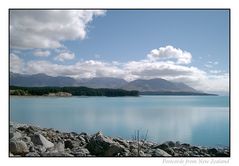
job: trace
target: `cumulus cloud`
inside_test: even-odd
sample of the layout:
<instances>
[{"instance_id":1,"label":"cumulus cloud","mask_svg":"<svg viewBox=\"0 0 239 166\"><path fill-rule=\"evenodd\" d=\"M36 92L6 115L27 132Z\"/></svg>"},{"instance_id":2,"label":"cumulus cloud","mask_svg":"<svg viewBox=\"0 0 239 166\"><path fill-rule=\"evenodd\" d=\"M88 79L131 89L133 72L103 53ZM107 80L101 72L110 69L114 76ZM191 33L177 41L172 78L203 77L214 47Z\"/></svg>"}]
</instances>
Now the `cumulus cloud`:
<instances>
[{"instance_id":1,"label":"cumulus cloud","mask_svg":"<svg viewBox=\"0 0 239 166\"><path fill-rule=\"evenodd\" d=\"M218 91L229 92L229 77L228 73L221 71L217 70L213 70L205 71L193 66L177 63L180 58L177 58L175 63L171 58L163 60L157 58L153 60L148 58L142 60L125 62L120 62L116 61L108 62L100 60L94 60L78 61L73 64L69 65L63 64L58 64L54 62L44 61L29 61L24 63L19 57L13 54L11 57L11 71L20 72L28 74L44 73L53 76L65 76L72 77L78 79L84 78L101 77L113 77L122 78L128 81L131 81L137 79L144 79L161 78L176 82L182 82L198 90L205 91L205 92L212 91ZM62 62L62 61L73 59L75 55L67 50L58 50L58 56L54 59Z\"/></svg>"},{"instance_id":2,"label":"cumulus cloud","mask_svg":"<svg viewBox=\"0 0 239 166\"><path fill-rule=\"evenodd\" d=\"M179 48L173 48L175 47L168 45L170 46L162 47L158 48L160 49L155 49L151 50L151 52L147 55L150 60L167 60L169 59L176 60L176 63L179 64L187 64L191 63L192 56L190 52L184 51Z\"/></svg>"},{"instance_id":3,"label":"cumulus cloud","mask_svg":"<svg viewBox=\"0 0 239 166\"><path fill-rule=\"evenodd\" d=\"M24 68L24 63L22 59L20 57L13 53L11 53L10 56L10 71L13 72L18 73L22 73Z\"/></svg>"},{"instance_id":4,"label":"cumulus cloud","mask_svg":"<svg viewBox=\"0 0 239 166\"><path fill-rule=\"evenodd\" d=\"M123 70L115 66L111 63L104 62L91 60L87 60L89 61L80 61L72 65L64 65L56 64L46 61L31 61L26 64L26 71L28 71L28 74L45 73L52 76L60 76L58 75L68 76L79 79L82 78L103 77L112 77L112 76L116 77L123 78L124 74L125 74Z\"/></svg>"},{"instance_id":5,"label":"cumulus cloud","mask_svg":"<svg viewBox=\"0 0 239 166\"><path fill-rule=\"evenodd\" d=\"M202 71L195 67L190 67L174 64L169 62L155 61L141 60L143 61L133 61L129 62L125 65L125 69L130 72L131 75L134 75L138 77L146 79L157 78L166 78L172 80L177 77L186 76L192 76L201 77L206 73Z\"/></svg>"},{"instance_id":6,"label":"cumulus cloud","mask_svg":"<svg viewBox=\"0 0 239 166\"><path fill-rule=\"evenodd\" d=\"M54 59L58 61L63 62L66 60L71 60L75 58L75 54L70 52L61 52L60 54L59 52L59 56L58 54Z\"/></svg>"},{"instance_id":7,"label":"cumulus cloud","mask_svg":"<svg viewBox=\"0 0 239 166\"><path fill-rule=\"evenodd\" d=\"M50 51L37 50L36 49L33 53L34 56L41 57L48 57L50 55Z\"/></svg>"},{"instance_id":8,"label":"cumulus cloud","mask_svg":"<svg viewBox=\"0 0 239 166\"><path fill-rule=\"evenodd\" d=\"M85 39L87 31L87 25L92 21L94 17L104 15L106 11L98 10L10 10L10 48L21 48L25 49L34 48L58 48L62 46L62 41L67 40Z\"/></svg>"}]
</instances>

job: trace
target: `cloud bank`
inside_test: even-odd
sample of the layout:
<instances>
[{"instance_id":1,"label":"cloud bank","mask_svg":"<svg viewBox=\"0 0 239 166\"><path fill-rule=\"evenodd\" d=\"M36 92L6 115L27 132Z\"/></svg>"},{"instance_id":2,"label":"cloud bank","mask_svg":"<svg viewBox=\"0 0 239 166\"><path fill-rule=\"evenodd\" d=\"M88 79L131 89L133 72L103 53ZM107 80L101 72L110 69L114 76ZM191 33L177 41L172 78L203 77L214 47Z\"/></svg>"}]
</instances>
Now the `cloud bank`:
<instances>
[{"instance_id":1,"label":"cloud bank","mask_svg":"<svg viewBox=\"0 0 239 166\"><path fill-rule=\"evenodd\" d=\"M137 79L142 79L163 78L171 81L178 82L183 82L199 90L206 91L220 91L229 92L229 77L228 73L216 72L206 72L196 67L188 65L189 61L188 60L185 66L186 58L183 57L184 51L180 49L172 49L175 47L161 47L160 50L166 50L169 48L173 50L172 55L167 51L162 51L164 52L157 55L176 58L176 61L169 61L167 57L165 60L155 58L153 61L147 54L147 58L137 61L130 61L123 63L114 61L112 62L108 62L97 60L93 60L79 61L74 64L70 65L60 64L54 63L47 61L29 61L22 64L24 61L15 55L11 58L11 65L17 66L21 65L21 67L11 68L16 72L24 72L28 74L45 73L52 76L67 76L72 77L78 79L84 78L101 77L113 77L122 78L128 81L131 81ZM65 53L59 55L59 61L64 61L64 60L73 58L71 54ZM187 52L185 57L190 57L189 59L191 60L191 53ZM177 50L180 54L176 54ZM178 63L179 61L184 63Z\"/></svg>"},{"instance_id":2,"label":"cloud bank","mask_svg":"<svg viewBox=\"0 0 239 166\"><path fill-rule=\"evenodd\" d=\"M86 36L86 28L88 24L92 21L94 17L104 15L105 11L99 10L10 10L10 44L11 48L29 49L30 48L57 48L62 47L62 40L74 40L78 39L83 40Z\"/></svg>"}]
</instances>

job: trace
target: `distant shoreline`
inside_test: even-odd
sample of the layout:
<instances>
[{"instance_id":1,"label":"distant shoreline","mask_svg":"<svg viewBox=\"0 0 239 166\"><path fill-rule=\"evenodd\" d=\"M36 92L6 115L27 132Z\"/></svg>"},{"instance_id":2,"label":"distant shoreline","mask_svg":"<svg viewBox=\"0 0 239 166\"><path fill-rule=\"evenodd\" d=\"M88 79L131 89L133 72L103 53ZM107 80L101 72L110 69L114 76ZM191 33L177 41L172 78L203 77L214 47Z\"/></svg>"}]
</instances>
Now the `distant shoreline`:
<instances>
[{"instance_id":1,"label":"distant shoreline","mask_svg":"<svg viewBox=\"0 0 239 166\"><path fill-rule=\"evenodd\" d=\"M85 87L26 87L10 86L10 95L23 96L42 96L61 97L80 96L100 96L115 97L134 96L136 97L139 96L139 92L137 91L130 91L119 89L113 89L101 88L97 89Z\"/></svg>"},{"instance_id":2,"label":"distant shoreline","mask_svg":"<svg viewBox=\"0 0 239 166\"><path fill-rule=\"evenodd\" d=\"M216 94L203 93L197 92L171 92L167 91L163 92L149 92L145 91L147 92L139 92L139 95L157 95L161 96L165 95L174 96L219 96Z\"/></svg>"},{"instance_id":3,"label":"distant shoreline","mask_svg":"<svg viewBox=\"0 0 239 166\"><path fill-rule=\"evenodd\" d=\"M180 92L174 91L176 92L170 91L148 91L140 92L135 90L127 91L129 90L117 89L113 89L101 88L97 89L85 87L28 87L10 86L10 95L21 96L42 96L57 97L61 97L82 96L96 96L117 97L121 97L132 96L137 97L141 95L151 95L166 96L164 95L173 96L219 96L216 94L212 94L201 92L190 92L178 91Z\"/></svg>"}]
</instances>

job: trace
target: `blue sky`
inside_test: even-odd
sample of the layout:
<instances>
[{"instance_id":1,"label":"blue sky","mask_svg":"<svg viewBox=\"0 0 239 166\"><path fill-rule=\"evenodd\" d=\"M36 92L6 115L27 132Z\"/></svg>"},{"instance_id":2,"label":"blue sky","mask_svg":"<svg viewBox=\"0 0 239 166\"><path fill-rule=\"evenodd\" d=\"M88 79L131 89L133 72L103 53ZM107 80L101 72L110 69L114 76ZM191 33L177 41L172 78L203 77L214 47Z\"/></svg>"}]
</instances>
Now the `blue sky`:
<instances>
[{"instance_id":1,"label":"blue sky","mask_svg":"<svg viewBox=\"0 0 239 166\"><path fill-rule=\"evenodd\" d=\"M218 61L220 64L219 69L228 70L228 29L228 13L224 11L184 11L180 10L176 11L138 10L115 10L111 11L108 11L106 16L97 18L90 26L87 40L76 42L65 42L65 45L74 52L79 53L79 58L89 59L94 58L95 53L101 55L101 58L108 61L114 60L119 61L139 60L144 58L145 56L151 49L169 45L189 51L193 54L193 64L202 67L206 60L211 61ZM201 56L204 60L200 60Z\"/></svg>"},{"instance_id":2,"label":"blue sky","mask_svg":"<svg viewBox=\"0 0 239 166\"><path fill-rule=\"evenodd\" d=\"M74 12L62 11L52 14L52 11L12 11L10 24L10 48L11 52L10 61L10 70L15 72L32 74L42 72L52 76L61 75L73 77L79 79L84 77L113 76L129 80L141 78L146 79L157 77L168 79L174 81L181 81L200 89L206 88L213 91L228 91L229 53L229 12L225 10L108 10L106 11L79 11ZM185 60L185 55L188 62L179 63L179 60ZM74 70L79 72L68 72L70 70ZM216 84L214 89L210 84ZM140 67L140 74L136 69ZM108 73L110 69L114 73ZM40 52L37 57L36 51ZM156 48L156 52L151 52ZM178 74L178 77L172 77ZM221 80L219 84L217 80Z\"/></svg>"}]
</instances>

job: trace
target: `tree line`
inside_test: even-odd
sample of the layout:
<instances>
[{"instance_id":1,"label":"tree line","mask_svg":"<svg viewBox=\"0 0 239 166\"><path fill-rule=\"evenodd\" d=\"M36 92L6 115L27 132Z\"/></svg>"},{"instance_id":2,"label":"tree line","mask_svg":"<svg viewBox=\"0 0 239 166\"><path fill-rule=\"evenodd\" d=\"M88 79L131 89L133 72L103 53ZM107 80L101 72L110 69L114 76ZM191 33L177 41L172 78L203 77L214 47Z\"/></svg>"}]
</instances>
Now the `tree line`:
<instances>
[{"instance_id":1,"label":"tree line","mask_svg":"<svg viewBox=\"0 0 239 166\"><path fill-rule=\"evenodd\" d=\"M40 96L49 95L47 94L53 93L64 92L72 94L74 96L106 96L110 97L123 96L138 96L140 92L136 91L130 91L119 89L110 89L104 88L96 89L85 87L26 87L10 86L10 95L19 95L23 96L27 95Z\"/></svg>"}]
</instances>

